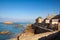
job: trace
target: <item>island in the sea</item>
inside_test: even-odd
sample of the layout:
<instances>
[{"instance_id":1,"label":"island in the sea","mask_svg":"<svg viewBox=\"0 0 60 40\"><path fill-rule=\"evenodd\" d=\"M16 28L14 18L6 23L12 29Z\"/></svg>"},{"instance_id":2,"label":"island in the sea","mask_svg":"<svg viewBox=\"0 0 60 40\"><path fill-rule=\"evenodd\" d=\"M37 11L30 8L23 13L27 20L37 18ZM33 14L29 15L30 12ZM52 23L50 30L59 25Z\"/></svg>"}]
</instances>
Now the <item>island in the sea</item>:
<instances>
[{"instance_id":1,"label":"island in the sea","mask_svg":"<svg viewBox=\"0 0 60 40\"><path fill-rule=\"evenodd\" d=\"M9 22L11 21L7 22L4 22L4 24L13 24L13 22Z\"/></svg>"}]
</instances>

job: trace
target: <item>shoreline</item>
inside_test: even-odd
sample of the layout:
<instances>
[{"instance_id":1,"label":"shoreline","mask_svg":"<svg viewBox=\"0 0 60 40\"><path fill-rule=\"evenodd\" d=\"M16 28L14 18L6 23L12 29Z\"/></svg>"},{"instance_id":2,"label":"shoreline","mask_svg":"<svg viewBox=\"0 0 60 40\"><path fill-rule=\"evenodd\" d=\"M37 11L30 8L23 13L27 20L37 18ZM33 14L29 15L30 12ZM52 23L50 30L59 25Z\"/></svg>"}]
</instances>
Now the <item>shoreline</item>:
<instances>
[{"instance_id":1,"label":"shoreline","mask_svg":"<svg viewBox=\"0 0 60 40\"><path fill-rule=\"evenodd\" d=\"M58 33L59 31L58 30L51 32L47 32L38 34L34 34L34 32L31 27L32 27L31 24L28 24L26 29L23 33L19 34L18 35L16 38L12 38L8 40L37 40L46 36L48 36L52 34Z\"/></svg>"}]
</instances>

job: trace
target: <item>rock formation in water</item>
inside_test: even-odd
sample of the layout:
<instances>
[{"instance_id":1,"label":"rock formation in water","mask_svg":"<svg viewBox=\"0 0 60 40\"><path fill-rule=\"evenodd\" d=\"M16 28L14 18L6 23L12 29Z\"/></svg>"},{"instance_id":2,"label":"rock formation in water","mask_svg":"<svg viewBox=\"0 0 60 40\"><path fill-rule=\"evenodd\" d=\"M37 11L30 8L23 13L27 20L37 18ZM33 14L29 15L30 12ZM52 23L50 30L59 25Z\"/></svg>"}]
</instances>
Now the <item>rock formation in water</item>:
<instances>
[{"instance_id":1,"label":"rock formation in water","mask_svg":"<svg viewBox=\"0 0 60 40\"><path fill-rule=\"evenodd\" d=\"M13 24L13 22L4 22L4 24Z\"/></svg>"},{"instance_id":2,"label":"rock formation in water","mask_svg":"<svg viewBox=\"0 0 60 40\"><path fill-rule=\"evenodd\" d=\"M8 31L4 31L0 32L0 34L10 34L10 32Z\"/></svg>"}]
</instances>

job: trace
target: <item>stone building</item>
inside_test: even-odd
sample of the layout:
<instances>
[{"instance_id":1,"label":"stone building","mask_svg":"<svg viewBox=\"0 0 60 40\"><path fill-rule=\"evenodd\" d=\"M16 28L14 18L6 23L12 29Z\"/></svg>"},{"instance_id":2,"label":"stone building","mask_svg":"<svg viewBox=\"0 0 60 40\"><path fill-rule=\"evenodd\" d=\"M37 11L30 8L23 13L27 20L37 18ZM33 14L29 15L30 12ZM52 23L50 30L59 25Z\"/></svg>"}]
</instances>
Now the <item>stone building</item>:
<instances>
[{"instance_id":1,"label":"stone building","mask_svg":"<svg viewBox=\"0 0 60 40\"><path fill-rule=\"evenodd\" d=\"M44 19L42 17L38 17L35 21L36 21L35 24L35 25L42 26L42 23Z\"/></svg>"},{"instance_id":2,"label":"stone building","mask_svg":"<svg viewBox=\"0 0 60 40\"><path fill-rule=\"evenodd\" d=\"M49 15L42 21L44 22L42 22L44 27L48 28L50 25L50 20L56 15Z\"/></svg>"},{"instance_id":3,"label":"stone building","mask_svg":"<svg viewBox=\"0 0 60 40\"><path fill-rule=\"evenodd\" d=\"M50 19L48 18L46 18L45 23L50 23Z\"/></svg>"},{"instance_id":4,"label":"stone building","mask_svg":"<svg viewBox=\"0 0 60 40\"><path fill-rule=\"evenodd\" d=\"M43 22L44 27L48 28L46 27L48 27L50 23L50 19L49 18L45 18Z\"/></svg>"},{"instance_id":5,"label":"stone building","mask_svg":"<svg viewBox=\"0 0 60 40\"><path fill-rule=\"evenodd\" d=\"M60 14L59 14L55 16L50 20L50 28L56 30L57 30L58 26L58 24L60 21Z\"/></svg>"},{"instance_id":6,"label":"stone building","mask_svg":"<svg viewBox=\"0 0 60 40\"><path fill-rule=\"evenodd\" d=\"M45 23L50 23L50 20L56 15L48 15L46 18Z\"/></svg>"},{"instance_id":7,"label":"stone building","mask_svg":"<svg viewBox=\"0 0 60 40\"><path fill-rule=\"evenodd\" d=\"M51 30L53 30L53 31L58 30L58 24L60 22L60 14L57 15L47 16L44 20L42 17L40 17L36 19L36 22L34 24L32 24L32 27L35 30L34 32L36 33L42 33L42 32L46 32ZM43 29L44 27L45 29ZM41 28L41 27L43 27ZM47 29L47 30L46 29Z\"/></svg>"},{"instance_id":8,"label":"stone building","mask_svg":"<svg viewBox=\"0 0 60 40\"><path fill-rule=\"evenodd\" d=\"M43 22L43 18L42 17L38 17L36 20L36 23L42 23Z\"/></svg>"}]
</instances>

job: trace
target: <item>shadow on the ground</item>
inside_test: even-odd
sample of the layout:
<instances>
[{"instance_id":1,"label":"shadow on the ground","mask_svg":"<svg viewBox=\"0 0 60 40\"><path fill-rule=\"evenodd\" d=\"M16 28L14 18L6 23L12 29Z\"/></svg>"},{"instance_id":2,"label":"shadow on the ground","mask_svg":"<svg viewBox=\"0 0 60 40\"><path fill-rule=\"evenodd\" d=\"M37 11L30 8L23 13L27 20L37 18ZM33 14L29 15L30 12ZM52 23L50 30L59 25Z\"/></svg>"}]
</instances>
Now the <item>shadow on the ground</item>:
<instances>
[{"instance_id":1,"label":"shadow on the ground","mask_svg":"<svg viewBox=\"0 0 60 40\"><path fill-rule=\"evenodd\" d=\"M44 37L37 39L40 40L60 40L60 32L59 32L52 34Z\"/></svg>"}]
</instances>

